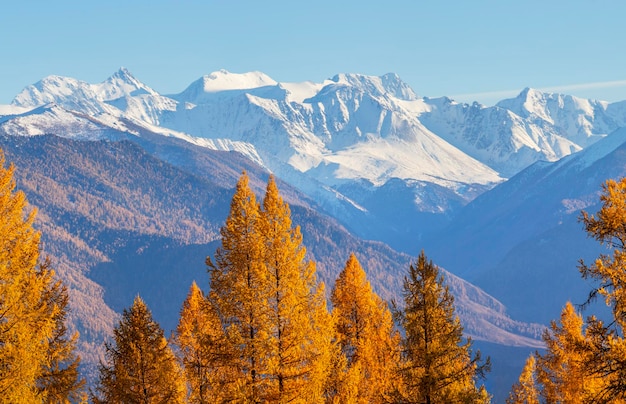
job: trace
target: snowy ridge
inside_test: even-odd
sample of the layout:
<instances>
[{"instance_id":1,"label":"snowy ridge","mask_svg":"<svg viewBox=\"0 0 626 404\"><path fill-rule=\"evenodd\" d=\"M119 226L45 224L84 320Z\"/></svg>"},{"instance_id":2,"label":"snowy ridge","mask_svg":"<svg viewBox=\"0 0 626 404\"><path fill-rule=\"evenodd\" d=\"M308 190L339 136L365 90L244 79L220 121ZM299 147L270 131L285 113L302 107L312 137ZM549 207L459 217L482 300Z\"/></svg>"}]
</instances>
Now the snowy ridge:
<instances>
[{"instance_id":1,"label":"snowy ridge","mask_svg":"<svg viewBox=\"0 0 626 404\"><path fill-rule=\"evenodd\" d=\"M578 171L581 171L590 167L594 164L613 152L618 148L626 143L626 127L619 129L593 144L580 153L569 156L560 160L552 165L546 172L545 177L566 167L570 167Z\"/></svg>"},{"instance_id":2,"label":"snowy ridge","mask_svg":"<svg viewBox=\"0 0 626 404\"><path fill-rule=\"evenodd\" d=\"M515 98L501 101L496 105L509 110L539 127L553 126L555 131L582 147L586 147L624 124L625 121L607 111L609 104L603 101L589 100L567 95L548 93L544 93L534 89L526 88Z\"/></svg>"},{"instance_id":3,"label":"snowy ridge","mask_svg":"<svg viewBox=\"0 0 626 404\"><path fill-rule=\"evenodd\" d=\"M137 96L145 94L158 95L158 93L141 82L132 75L126 68L123 67L102 83L91 86L94 90L100 100L108 101L117 99L126 96Z\"/></svg>"},{"instance_id":4,"label":"snowy ridge","mask_svg":"<svg viewBox=\"0 0 626 404\"><path fill-rule=\"evenodd\" d=\"M340 194L337 187L355 181L370 185L373 189L397 178L409 184L421 183L419 191L423 196L428 183L449 189L467 203L472 197L458 191L468 187L491 187L539 160L553 161L583 149L617 128L626 125L626 104L601 102L525 89L514 99L504 100L494 107L458 103L448 98L421 98L394 73L378 77L355 74L339 74L321 83L280 83L261 72L233 73L222 70L201 77L179 94L168 96L161 95L137 79L124 67L101 83L91 84L71 78L50 76L26 88L16 96L10 107L2 107L0 122L5 133L39 134L49 131L67 136L94 138L105 136L111 131L141 136L142 131L180 138L205 147L239 151L281 177L295 179L293 185L306 192L326 195L321 204L332 210L332 205L352 198ZM445 202L435 205L419 205L419 210L442 211ZM31 109L52 104L70 114L57 110Z\"/></svg>"},{"instance_id":5,"label":"snowy ridge","mask_svg":"<svg viewBox=\"0 0 626 404\"><path fill-rule=\"evenodd\" d=\"M361 89L365 92L378 96L390 96L400 100L413 101L418 98L414 91L394 73L389 73L379 77L356 74L338 74L330 80L341 85L345 85L349 87L356 87Z\"/></svg>"},{"instance_id":6,"label":"snowy ridge","mask_svg":"<svg viewBox=\"0 0 626 404\"><path fill-rule=\"evenodd\" d=\"M12 105L20 107L33 107L53 103L64 106L84 110L86 105L95 105L99 102L113 100L125 96L138 96L144 94L158 95L156 92L138 80L126 69L122 67L104 82L97 84L90 84L73 78L51 75L34 84L28 86L13 99Z\"/></svg>"},{"instance_id":7,"label":"snowy ridge","mask_svg":"<svg viewBox=\"0 0 626 404\"><path fill-rule=\"evenodd\" d=\"M12 117L11 119L4 120L0 116L0 133L12 136L33 136L49 134L56 134L71 133L73 138L84 140L115 139L119 139L122 131L127 133L134 134L133 131L121 124L118 126L123 131L102 123L95 119L79 113L66 110L54 104L48 104L45 106L36 108L26 113Z\"/></svg>"},{"instance_id":8,"label":"snowy ridge","mask_svg":"<svg viewBox=\"0 0 626 404\"><path fill-rule=\"evenodd\" d=\"M265 87L276 86L278 83L266 75L260 72L253 72L241 74L231 73L225 70L221 70L204 76L194 82L181 93L172 97L193 104L201 104L215 100L214 94L226 92L240 92L244 90L251 90Z\"/></svg>"}]
</instances>

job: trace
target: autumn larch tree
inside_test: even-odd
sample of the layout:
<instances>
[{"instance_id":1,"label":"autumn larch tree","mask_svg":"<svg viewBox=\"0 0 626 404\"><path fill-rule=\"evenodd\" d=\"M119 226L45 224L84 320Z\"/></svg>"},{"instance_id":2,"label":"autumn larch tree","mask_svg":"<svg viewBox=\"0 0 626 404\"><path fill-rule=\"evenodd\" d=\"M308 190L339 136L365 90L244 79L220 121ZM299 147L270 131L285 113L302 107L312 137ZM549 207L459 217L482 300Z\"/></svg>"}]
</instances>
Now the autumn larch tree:
<instances>
[{"instance_id":1,"label":"autumn larch tree","mask_svg":"<svg viewBox=\"0 0 626 404\"><path fill-rule=\"evenodd\" d=\"M509 396L506 400L506 404L540 404L539 397L539 392L536 381L536 359L535 355L530 355L527 360L520 375L518 382L513 385L512 390Z\"/></svg>"},{"instance_id":2,"label":"autumn larch tree","mask_svg":"<svg viewBox=\"0 0 626 404\"><path fill-rule=\"evenodd\" d=\"M471 403L489 402L490 398L483 387L476 386L476 379L483 376L490 366L489 360L481 364L480 352L472 355L470 338L464 341L463 330L454 308L454 300L437 266L427 259L422 250L415 264L410 266L408 275L404 281L404 309L399 309L394 303L394 316L398 324L403 327L405 334L402 343L402 362L399 368L403 383L397 393L397 401L407 403L433 404L446 402Z\"/></svg>"},{"instance_id":3,"label":"autumn larch tree","mask_svg":"<svg viewBox=\"0 0 626 404\"><path fill-rule=\"evenodd\" d=\"M39 241L41 236L33 227L36 212L32 210L26 215L27 200L23 192L15 190L12 165L5 169L5 157L0 150L0 403L25 403L62 402L79 396L82 383L74 369L79 361L74 355L74 339L66 337L64 322L67 308L67 295L65 289L55 278L54 272L47 261L40 263Z\"/></svg>"},{"instance_id":4,"label":"autumn larch tree","mask_svg":"<svg viewBox=\"0 0 626 404\"><path fill-rule=\"evenodd\" d=\"M137 295L130 309L124 309L120 322L113 330L113 343L106 343L106 363L101 364L96 394L92 395L92 399L95 403L130 404L173 404L185 402L186 391L183 374L159 324L153 320L151 313L141 298Z\"/></svg>"},{"instance_id":5,"label":"autumn larch tree","mask_svg":"<svg viewBox=\"0 0 626 404\"><path fill-rule=\"evenodd\" d=\"M292 227L290 209L279 193L274 177L270 176L264 197L259 230L263 237L263 267L269 287L268 294L263 301L267 306L267 319L269 327L269 367L266 376L270 382L267 400L279 403L295 402L300 403L319 403L324 401L332 349L333 321L327 309L323 284L317 282L315 264L306 259L306 250L302 244L302 237L299 226Z\"/></svg>"},{"instance_id":6,"label":"autumn larch tree","mask_svg":"<svg viewBox=\"0 0 626 404\"><path fill-rule=\"evenodd\" d=\"M589 324L588 331L594 342L594 360L588 363L590 371L607 381L606 386L597 394L592 402L608 402L609 400L626 399L626 341L624 337L626 330L626 177L619 181L608 180L603 184L600 199L602 206L595 216L583 211L580 218L589 236L594 238L602 244L612 249L612 254L601 254L590 266L581 260L579 269L583 278L598 281L599 285L591 291L589 301L602 296L610 308L614 319L606 325L596 320Z\"/></svg>"},{"instance_id":7,"label":"autumn larch tree","mask_svg":"<svg viewBox=\"0 0 626 404\"><path fill-rule=\"evenodd\" d=\"M227 399L244 402L302 402L315 403L323 401L329 368L332 337L332 319L326 307L323 285L317 285L314 263L307 261L299 228L292 228L289 208L280 196L273 177L269 179L262 210L248 184L248 176L244 173L238 182L231 204L230 213L221 231L222 245L216 252L214 260L207 258L211 279L209 299L222 323L230 353L230 361L233 371Z\"/></svg>"},{"instance_id":8,"label":"autumn larch tree","mask_svg":"<svg viewBox=\"0 0 626 404\"><path fill-rule=\"evenodd\" d=\"M583 331L584 318L576 312L574 306L568 301L562 312L560 322L551 321L550 329L544 332L543 339L546 345L546 353L537 355L536 371L537 381L540 386L540 393L546 402L559 402L575 404L581 404L589 402L596 392L600 390L604 383L603 379L588 372L588 363L593 359L588 338Z\"/></svg>"},{"instance_id":9,"label":"autumn larch tree","mask_svg":"<svg viewBox=\"0 0 626 404\"><path fill-rule=\"evenodd\" d=\"M50 338L48 338L48 357L42 373L38 378L37 383L41 398L45 397L44 403L75 403L87 401L87 395L84 388L85 380L81 378L79 372L80 358L75 352L78 333L69 336L66 324L69 300L67 288L61 281L57 280L48 287L45 294L45 298L48 303L48 308L55 323L55 327ZM50 265L48 259L40 266L45 269Z\"/></svg>"},{"instance_id":10,"label":"autumn larch tree","mask_svg":"<svg viewBox=\"0 0 626 404\"><path fill-rule=\"evenodd\" d=\"M386 303L373 291L364 271L355 255L351 254L344 268L336 280L331 297L336 325L336 334L342 353L346 358L348 375L343 389L354 393L346 393L354 403L380 403L387 402L394 387L396 368L399 358L399 333L394 330L392 316Z\"/></svg>"},{"instance_id":11,"label":"autumn larch tree","mask_svg":"<svg viewBox=\"0 0 626 404\"><path fill-rule=\"evenodd\" d=\"M260 400L266 395L270 381L267 376L269 364L270 338L268 304L268 296L270 292L269 279L263 264L264 241L259 230L260 222L260 208L255 196L250 188L248 175L244 172L238 181L230 206L230 212L221 231L221 245L215 253L215 261L207 258L210 276L210 288L209 299L220 319L229 343L235 352L229 360L236 370L229 385L233 386L230 399L244 399L254 403Z\"/></svg>"},{"instance_id":12,"label":"autumn larch tree","mask_svg":"<svg viewBox=\"0 0 626 404\"><path fill-rule=\"evenodd\" d=\"M212 306L194 281L183 305L175 337L175 341L179 349L189 391L188 403L205 404L221 402L228 400L229 381L234 373L233 369L232 360L220 319Z\"/></svg>"}]
</instances>

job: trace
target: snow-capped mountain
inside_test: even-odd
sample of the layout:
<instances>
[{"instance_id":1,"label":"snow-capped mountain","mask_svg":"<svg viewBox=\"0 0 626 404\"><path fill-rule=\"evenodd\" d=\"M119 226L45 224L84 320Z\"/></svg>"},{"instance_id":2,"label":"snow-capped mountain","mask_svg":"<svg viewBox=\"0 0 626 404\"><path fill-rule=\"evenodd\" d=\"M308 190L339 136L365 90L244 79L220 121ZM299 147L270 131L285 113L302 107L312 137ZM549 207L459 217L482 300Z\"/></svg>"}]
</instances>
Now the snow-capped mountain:
<instances>
[{"instance_id":1,"label":"snow-capped mountain","mask_svg":"<svg viewBox=\"0 0 626 404\"><path fill-rule=\"evenodd\" d=\"M537 160L554 161L580 150L626 124L624 105L619 103L610 104L602 101L588 100L566 95L543 93L537 90L526 88L515 98L501 101L493 107L485 107L477 103L470 105L457 103L447 98L431 99L427 101L430 108L427 112L421 114L420 118L428 128L470 155L492 167L505 177L510 177Z\"/></svg>"},{"instance_id":2,"label":"snow-capped mountain","mask_svg":"<svg viewBox=\"0 0 626 404\"><path fill-rule=\"evenodd\" d=\"M492 170L460 152L424 127L411 113L401 106L400 102L416 102L417 98L411 89L395 75L376 77L357 75L338 75L322 86L310 86L311 96L298 103L292 95L296 88L302 92L303 84L280 84L261 73L234 74L222 71L202 77L176 96L163 97L136 79L124 68L101 84L89 84L74 79L50 76L27 88L14 99L13 106L34 107L53 103L69 110L91 115L107 114L135 122L148 124L201 138L238 140L252 144L263 158L266 166L279 174L285 164L301 172L308 172L322 183L331 186L345 180L366 179L379 186L392 178L429 181L454 186L458 183L474 182L487 185L498 182L502 179Z\"/></svg>"},{"instance_id":3,"label":"snow-capped mountain","mask_svg":"<svg viewBox=\"0 0 626 404\"><path fill-rule=\"evenodd\" d=\"M51 103L55 103L69 108L73 107L77 109L85 108L85 101L94 101L101 102L114 100L126 96L138 96L146 94L158 95L158 93L135 78L127 69L122 67L110 77L100 84L90 84L73 78L51 75L34 84L28 86L13 99L12 105L24 107L35 107Z\"/></svg>"},{"instance_id":4,"label":"snow-capped mountain","mask_svg":"<svg viewBox=\"0 0 626 404\"><path fill-rule=\"evenodd\" d=\"M516 98L499 101L496 105L511 111L539 128L545 128L554 127L553 131L554 136L560 136L569 140L582 147L586 147L624 124L623 117L615 116L611 110L607 110L609 103L595 100L589 100L567 95L557 94L547 94L527 87Z\"/></svg>"},{"instance_id":5,"label":"snow-capped mountain","mask_svg":"<svg viewBox=\"0 0 626 404\"><path fill-rule=\"evenodd\" d=\"M517 97L489 108L479 104L461 104L447 98L421 98L394 73L378 77L355 74L339 74L321 83L281 83L260 72L237 74L223 70L201 77L177 95L160 95L122 68L102 83L90 84L72 78L49 76L26 88L16 96L11 105L0 108L0 132L14 135L51 133L86 139L102 138L141 137L147 134L178 138L212 149L238 151L308 194L346 223L364 215L370 218L371 224L353 224L353 229L366 237L378 237L385 225L379 208L387 198L383 189L399 188L406 199L414 201L414 206L406 212L405 222L441 226L457 208L538 160L554 161L586 147L626 123L626 104L592 101L526 89ZM410 229L389 231L386 242L422 237L429 229L409 225Z\"/></svg>"}]
</instances>

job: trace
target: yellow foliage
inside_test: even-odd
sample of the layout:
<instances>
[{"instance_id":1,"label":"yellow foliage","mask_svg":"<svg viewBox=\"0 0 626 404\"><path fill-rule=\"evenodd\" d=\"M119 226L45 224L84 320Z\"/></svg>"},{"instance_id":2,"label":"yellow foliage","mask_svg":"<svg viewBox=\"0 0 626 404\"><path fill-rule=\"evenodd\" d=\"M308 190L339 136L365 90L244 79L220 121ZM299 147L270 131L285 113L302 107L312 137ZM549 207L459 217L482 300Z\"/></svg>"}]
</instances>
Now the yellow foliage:
<instances>
[{"instance_id":1,"label":"yellow foliage","mask_svg":"<svg viewBox=\"0 0 626 404\"><path fill-rule=\"evenodd\" d=\"M229 352L220 320L210 303L194 281L191 286L188 296L184 302L176 332L175 341L179 349L189 390L188 402L196 404L221 402L233 394L228 392L234 387L228 383L232 373L232 357Z\"/></svg>"},{"instance_id":2,"label":"yellow foliage","mask_svg":"<svg viewBox=\"0 0 626 404\"><path fill-rule=\"evenodd\" d=\"M510 394L506 401L507 404L540 404L539 397L539 393L537 389L535 378L536 378L536 360L534 355L530 355L525 364L520 375L518 382L514 385Z\"/></svg>"},{"instance_id":3,"label":"yellow foliage","mask_svg":"<svg viewBox=\"0 0 626 404\"><path fill-rule=\"evenodd\" d=\"M141 298L137 295L130 309L125 309L118 325L114 330L114 339L113 344L106 344L107 362L101 365L99 381L97 388L99 395L91 398L95 403L128 404L134 403L151 404L171 404L184 403L186 390L184 381L184 377L175 357L168 344L159 325L152 318L151 313Z\"/></svg>"},{"instance_id":4,"label":"yellow foliage","mask_svg":"<svg viewBox=\"0 0 626 404\"><path fill-rule=\"evenodd\" d=\"M399 360L399 334L394 330L391 314L386 303L373 292L365 273L355 255L351 254L343 270L337 278L331 297L333 308L333 315L336 320L336 332L341 351L347 362L347 376L342 388L349 392L350 399L345 402L364 403L381 403L387 401L396 384L396 367Z\"/></svg>"},{"instance_id":5,"label":"yellow foliage","mask_svg":"<svg viewBox=\"0 0 626 404\"><path fill-rule=\"evenodd\" d=\"M268 378L270 382L268 400L280 403L292 402L299 403L319 403L324 401L324 394L331 360L333 323L327 309L323 282L318 285L315 270L315 263L305 260L306 250L302 244L302 238L299 227L292 228L290 209L279 194L273 175L268 182L261 215L260 232L263 236L263 265L269 286L269 292L265 301L268 306L270 342Z\"/></svg>"},{"instance_id":6,"label":"yellow foliage","mask_svg":"<svg viewBox=\"0 0 626 404\"><path fill-rule=\"evenodd\" d=\"M588 373L602 379L605 384L594 396L593 402L614 402L626 399L626 352L623 348L626 329L626 177L618 181L608 180L603 184L601 198L602 206L595 216L582 211L581 219L589 236L613 249L613 254L601 254L590 266L581 261L579 268L583 278L599 281L599 285L592 290L588 299L592 300L598 296L604 297L606 303L611 309L614 321L607 326L596 320L590 321L587 333L591 343L589 350L592 360L588 364Z\"/></svg>"},{"instance_id":7,"label":"yellow foliage","mask_svg":"<svg viewBox=\"0 0 626 404\"><path fill-rule=\"evenodd\" d=\"M57 399L63 402L80 387L76 372L73 376L64 371L60 363L67 359L71 360L74 347L73 341L65 339L64 324L66 303L61 300L67 297L65 290L54 278L54 273L46 263L39 265L39 245L40 235L33 227L35 209L25 216L27 202L23 191L15 192L15 183L13 179L14 166L4 169L5 157L0 150L0 403L37 403L52 400L62 388L59 383L64 383L68 390Z\"/></svg>"},{"instance_id":8,"label":"yellow foliage","mask_svg":"<svg viewBox=\"0 0 626 404\"><path fill-rule=\"evenodd\" d=\"M553 321L549 330L544 333L543 339L546 344L546 354L537 356L537 376L538 382L541 386L541 394L547 402L561 402L574 404L587 402L603 384L602 379L589 374L588 365L592 359L588 339L583 332L583 319L575 310L571 303L568 301L561 315L560 325Z\"/></svg>"},{"instance_id":9,"label":"yellow foliage","mask_svg":"<svg viewBox=\"0 0 626 404\"><path fill-rule=\"evenodd\" d=\"M315 273L315 265L305 259L306 251L301 244L302 238L299 228L292 228L289 206L280 197L274 178L270 178L261 210L248 184L248 176L244 173L239 181L231 203L230 213L222 230L222 246L216 251L215 262L207 258L211 276L210 301L220 318L230 352L232 392L228 399L240 402L315 403L324 401L332 356L332 318L327 310L323 283L318 285Z\"/></svg>"}]
</instances>

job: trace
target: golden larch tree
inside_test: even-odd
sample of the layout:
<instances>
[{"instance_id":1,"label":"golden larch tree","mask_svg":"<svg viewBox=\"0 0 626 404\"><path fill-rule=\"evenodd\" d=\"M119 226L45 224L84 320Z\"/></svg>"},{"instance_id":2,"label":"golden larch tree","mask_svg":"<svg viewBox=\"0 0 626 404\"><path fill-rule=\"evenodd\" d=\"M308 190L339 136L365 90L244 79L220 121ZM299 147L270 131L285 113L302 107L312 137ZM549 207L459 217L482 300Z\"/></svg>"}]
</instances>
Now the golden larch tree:
<instances>
[{"instance_id":1,"label":"golden larch tree","mask_svg":"<svg viewBox=\"0 0 626 404\"><path fill-rule=\"evenodd\" d=\"M364 271L355 255L351 254L345 266L336 280L331 297L336 325L336 334L342 353L346 358L347 375L345 389L352 392L352 402L365 403L380 403L388 401L394 386L396 367L399 360L399 333L394 329L391 313L386 303L373 291Z\"/></svg>"},{"instance_id":2,"label":"golden larch tree","mask_svg":"<svg viewBox=\"0 0 626 404\"><path fill-rule=\"evenodd\" d=\"M264 243L260 230L260 207L249 185L249 178L244 171L237 184L235 192L231 201L229 214L224 225L221 229L221 245L215 253L215 262L207 257L210 276L210 287L209 300L219 317L230 345L233 349L233 356L229 358L230 365L236 369L232 376L231 384L236 386L233 390L231 399L244 399L254 403L261 400L267 392L270 381L266 375L269 367L270 344L269 317L268 308L269 280L263 263Z\"/></svg>"},{"instance_id":3,"label":"golden larch tree","mask_svg":"<svg viewBox=\"0 0 626 404\"><path fill-rule=\"evenodd\" d=\"M270 345L268 374L264 375L271 383L265 399L277 403L318 403L324 401L326 385L331 362L333 325L332 318L327 309L324 291L324 285L317 282L315 264L307 260L299 226L292 227L290 208L280 195L274 179L272 175L268 181L259 230L263 237L263 266L266 278L269 282L269 292L264 301L268 309L269 341Z\"/></svg>"},{"instance_id":4,"label":"golden larch tree","mask_svg":"<svg viewBox=\"0 0 626 404\"><path fill-rule=\"evenodd\" d=\"M562 312L559 323L552 321L549 329L545 331L542 337L546 345L546 351L543 355L537 354L536 373L541 395L547 402L559 402L575 404L587 403L603 383L602 379L589 374L588 369L588 364L592 357L590 353L588 340L583 331L584 322L582 316L578 314L571 303L568 301Z\"/></svg>"},{"instance_id":5,"label":"golden larch tree","mask_svg":"<svg viewBox=\"0 0 626 404\"><path fill-rule=\"evenodd\" d=\"M583 278L596 281L600 284L590 292L589 302L598 297L603 297L607 305L611 308L613 319L607 326L596 320L590 322L587 333L593 342L593 360L588 363L589 371L597 376L601 376L606 383L603 389L595 395L593 402L606 402L626 399L626 341L624 337L626 330L626 177L619 181L608 180L603 184L600 199L602 206L595 216L583 211L580 218L584 225L588 235L612 250L612 254L601 254L590 266L581 260L579 269Z\"/></svg>"},{"instance_id":6,"label":"golden larch tree","mask_svg":"<svg viewBox=\"0 0 626 404\"><path fill-rule=\"evenodd\" d=\"M513 385L512 390L509 396L506 400L506 404L540 404L539 397L539 393L536 381L536 360L535 355L530 355L527 359L520 375L518 382Z\"/></svg>"},{"instance_id":7,"label":"golden larch tree","mask_svg":"<svg viewBox=\"0 0 626 404\"><path fill-rule=\"evenodd\" d=\"M483 376L490 366L489 360L485 363L481 363L480 351L472 355L470 338L464 341L463 330L454 308L454 299L444 281L438 267L428 260L422 250L415 264L410 266L408 275L404 281L404 309L398 309L394 303L394 316L398 324L406 331L402 343L402 361L400 368L402 383L396 398L399 402L426 404L448 402L478 403L489 402L490 398L483 387L476 386L476 379Z\"/></svg>"},{"instance_id":8,"label":"golden larch tree","mask_svg":"<svg viewBox=\"0 0 626 404\"><path fill-rule=\"evenodd\" d=\"M66 292L57 279L47 260L40 264L39 233L33 227L35 209L26 214L27 201L24 192L15 191L16 184L13 179L14 165L5 168L4 154L0 151L0 403L37 403L57 400L63 402L72 397L78 397L82 383L77 373L67 369L76 367L79 359L74 356L74 339L67 339L65 334Z\"/></svg>"},{"instance_id":9,"label":"golden larch tree","mask_svg":"<svg viewBox=\"0 0 626 404\"><path fill-rule=\"evenodd\" d=\"M233 374L232 358L220 320L211 304L194 281L181 310L179 322L175 334L175 341L181 357L189 392L188 402L197 404L222 402L229 397L228 393Z\"/></svg>"},{"instance_id":10,"label":"golden larch tree","mask_svg":"<svg viewBox=\"0 0 626 404\"><path fill-rule=\"evenodd\" d=\"M49 311L55 322L55 327L48 341L47 359L42 372L37 381L40 396L45 397L44 403L65 404L83 402L87 402L87 395L84 388L85 380L81 378L79 372L80 358L75 352L76 344L79 335L76 331L72 336L68 336L68 330L66 324L69 300L67 288L61 281L57 280L51 284L45 293L45 298ZM41 266L46 269L50 264L47 259Z\"/></svg>"},{"instance_id":11,"label":"golden larch tree","mask_svg":"<svg viewBox=\"0 0 626 404\"><path fill-rule=\"evenodd\" d=\"M113 331L113 342L105 344L106 354L106 363L102 363L99 370L99 378L95 393L92 397L93 403L122 404L176 404L185 402L186 390L183 373L158 323L153 320L151 312L138 295L130 308L123 311L122 318Z\"/></svg>"}]
</instances>

